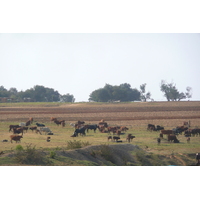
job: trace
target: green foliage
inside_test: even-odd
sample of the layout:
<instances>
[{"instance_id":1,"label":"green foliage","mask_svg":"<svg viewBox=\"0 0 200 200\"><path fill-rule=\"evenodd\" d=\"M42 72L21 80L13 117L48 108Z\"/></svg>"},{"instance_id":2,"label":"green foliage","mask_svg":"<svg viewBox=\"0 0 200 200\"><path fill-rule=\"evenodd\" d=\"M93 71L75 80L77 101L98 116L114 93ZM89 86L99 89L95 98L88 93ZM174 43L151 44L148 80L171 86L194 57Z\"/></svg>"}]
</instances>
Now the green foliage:
<instances>
[{"instance_id":1,"label":"green foliage","mask_svg":"<svg viewBox=\"0 0 200 200\"><path fill-rule=\"evenodd\" d=\"M163 80L162 79L160 87L161 91L165 94L164 95L168 101L180 101L182 99L191 98L192 94L191 93L191 87L187 87L186 89L187 93L179 92L174 83L167 83Z\"/></svg>"},{"instance_id":2,"label":"green foliage","mask_svg":"<svg viewBox=\"0 0 200 200\"><path fill-rule=\"evenodd\" d=\"M55 151L50 151L50 158L55 159L56 153Z\"/></svg>"},{"instance_id":3,"label":"green foliage","mask_svg":"<svg viewBox=\"0 0 200 200\"><path fill-rule=\"evenodd\" d=\"M94 91L90 94L90 96L89 100L100 102L116 101L119 100L123 102L128 101L140 100L140 92L136 89L132 89L130 85L131 84L123 83L125 84L121 84L118 86L112 86L108 84L105 85L104 88L101 88Z\"/></svg>"},{"instance_id":4,"label":"green foliage","mask_svg":"<svg viewBox=\"0 0 200 200\"><path fill-rule=\"evenodd\" d=\"M23 147L21 145L17 145L15 149L15 150L19 151L23 150Z\"/></svg>"},{"instance_id":5,"label":"green foliage","mask_svg":"<svg viewBox=\"0 0 200 200\"><path fill-rule=\"evenodd\" d=\"M75 149L80 148L91 145L89 142L78 141L74 140L74 141L69 140L68 142L67 140L67 149Z\"/></svg>"},{"instance_id":6,"label":"green foliage","mask_svg":"<svg viewBox=\"0 0 200 200\"><path fill-rule=\"evenodd\" d=\"M28 144L25 150L17 150L14 155L14 159L19 163L21 164L32 165L50 165L51 163L47 158L43 152L41 151L43 150L37 150L34 145L34 147L31 146L31 144Z\"/></svg>"}]
</instances>

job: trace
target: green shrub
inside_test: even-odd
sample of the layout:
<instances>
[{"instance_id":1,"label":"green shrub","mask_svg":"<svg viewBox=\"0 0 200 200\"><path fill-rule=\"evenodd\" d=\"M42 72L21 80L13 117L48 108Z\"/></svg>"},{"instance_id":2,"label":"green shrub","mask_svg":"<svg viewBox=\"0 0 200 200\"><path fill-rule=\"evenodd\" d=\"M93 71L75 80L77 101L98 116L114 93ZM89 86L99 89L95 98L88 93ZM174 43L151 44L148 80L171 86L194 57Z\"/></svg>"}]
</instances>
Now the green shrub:
<instances>
[{"instance_id":1,"label":"green shrub","mask_svg":"<svg viewBox=\"0 0 200 200\"><path fill-rule=\"evenodd\" d=\"M22 149L24 148L20 145L17 145L15 149L15 150L20 151L24 150Z\"/></svg>"},{"instance_id":2,"label":"green shrub","mask_svg":"<svg viewBox=\"0 0 200 200\"><path fill-rule=\"evenodd\" d=\"M55 151L51 151L50 154L50 158L55 159L56 153Z\"/></svg>"},{"instance_id":3,"label":"green shrub","mask_svg":"<svg viewBox=\"0 0 200 200\"><path fill-rule=\"evenodd\" d=\"M71 141L67 141L67 148L70 149L75 149L80 148L90 145L92 145L88 142L84 142L74 140L74 141L69 140Z\"/></svg>"},{"instance_id":4,"label":"green shrub","mask_svg":"<svg viewBox=\"0 0 200 200\"><path fill-rule=\"evenodd\" d=\"M35 145L33 148L30 143L29 145L28 143L25 150L16 151L15 155L14 153L14 158L17 162L21 164L34 165L50 165L51 163L47 158L43 152L41 151L43 150L36 150Z\"/></svg>"}]
</instances>

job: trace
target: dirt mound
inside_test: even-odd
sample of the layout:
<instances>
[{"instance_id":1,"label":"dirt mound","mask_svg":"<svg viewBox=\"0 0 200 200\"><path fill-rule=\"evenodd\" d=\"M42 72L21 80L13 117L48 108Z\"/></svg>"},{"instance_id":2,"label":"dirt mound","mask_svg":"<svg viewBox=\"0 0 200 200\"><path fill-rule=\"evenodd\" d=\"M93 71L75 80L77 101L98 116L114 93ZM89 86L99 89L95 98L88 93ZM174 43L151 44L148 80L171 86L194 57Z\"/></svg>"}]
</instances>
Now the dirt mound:
<instances>
[{"instance_id":1,"label":"dirt mound","mask_svg":"<svg viewBox=\"0 0 200 200\"><path fill-rule=\"evenodd\" d=\"M89 146L82 148L73 150L61 151L56 151L57 156L62 156L69 157L75 160L84 160L96 163L98 165L119 165L117 166L127 165L127 162L131 163L135 163L134 157L131 155L131 151L138 150L139 148L138 146L130 144L118 144L114 145L101 145Z\"/></svg>"}]
</instances>

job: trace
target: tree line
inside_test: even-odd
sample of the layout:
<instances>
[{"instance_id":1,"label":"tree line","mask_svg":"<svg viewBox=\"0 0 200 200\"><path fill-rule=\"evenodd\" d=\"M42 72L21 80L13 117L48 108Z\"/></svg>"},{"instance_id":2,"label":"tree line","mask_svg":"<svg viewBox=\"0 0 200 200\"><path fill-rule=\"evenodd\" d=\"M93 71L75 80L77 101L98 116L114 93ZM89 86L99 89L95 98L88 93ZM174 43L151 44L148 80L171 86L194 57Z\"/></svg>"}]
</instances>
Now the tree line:
<instances>
[{"instance_id":1,"label":"tree line","mask_svg":"<svg viewBox=\"0 0 200 200\"><path fill-rule=\"evenodd\" d=\"M37 85L32 88L28 89L25 91L19 91L15 88L11 88L8 90L2 86L0 86L0 102L10 101L15 102L25 102L29 101L32 102L59 102L57 101L66 102L75 102L74 95L68 93L64 95L62 95L57 91L51 88L46 87ZM123 83L118 86L113 86L109 84L105 84L105 86L96 90L92 91L89 97L88 101L103 102L109 102L118 101L122 102L133 101L145 101L149 100L153 101L150 91L146 92L146 83L140 85L140 89L139 90L135 88L131 88L131 85L127 83ZM164 97L166 97L167 101L179 101L183 99L190 98L192 97L192 88L188 86L185 92L179 92L174 83L168 83L162 79L160 86L160 91L163 92Z\"/></svg>"}]
</instances>

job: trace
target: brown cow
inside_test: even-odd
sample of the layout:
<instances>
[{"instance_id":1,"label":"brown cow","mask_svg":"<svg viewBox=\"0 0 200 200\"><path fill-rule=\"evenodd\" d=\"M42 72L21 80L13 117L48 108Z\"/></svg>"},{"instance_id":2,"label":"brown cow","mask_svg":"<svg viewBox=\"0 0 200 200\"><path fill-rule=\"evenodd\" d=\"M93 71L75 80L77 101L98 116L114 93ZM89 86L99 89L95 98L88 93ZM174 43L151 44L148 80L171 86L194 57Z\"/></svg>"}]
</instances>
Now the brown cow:
<instances>
[{"instance_id":1,"label":"brown cow","mask_svg":"<svg viewBox=\"0 0 200 200\"><path fill-rule=\"evenodd\" d=\"M30 125L32 121L30 120L27 121L25 126L29 126Z\"/></svg>"},{"instance_id":2,"label":"brown cow","mask_svg":"<svg viewBox=\"0 0 200 200\"><path fill-rule=\"evenodd\" d=\"M109 140L107 141L112 140L112 136L108 136L107 138Z\"/></svg>"},{"instance_id":3,"label":"brown cow","mask_svg":"<svg viewBox=\"0 0 200 200\"><path fill-rule=\"evenodd\" d=\"M179 143L179 141L176 136L177 135L168 135L168 141L171 142L173 141L175 143Z\"/></svg>"},{"instance_id":4,"label":"brown cow","mask_svg":"<svg viewBox=\"0 0 200 200\"><path fill-rule=\"evenodd\" d=\"M12 144L12 140L16 141L16 143L18 142L22 142L20 141L22 137L23 139L23 136L17 135L10 135L11 140L10 140Z\"/></svg>"},{"instance_id":5,"label":"brown cow","mask_svg":"<svg viewBox=\"0 0 200 200\"><path fill-rule=\"evenodd\" d=\"M162 134L164 134L168 135L173 134L173 131L171 130L164 130L164 129L159 132Z\"/></svg>"},{"instance_id":6,"label":"brown cow","mask_svg":"<svg viewBox=\"0 0 200 200\"><path fill-rule=\"evenodd\" d=\"M17 125L9 125L9 133L12 129L13 131L13 128L19 128L21 126Z\"/></svg>"},{"instance_id":7,"label":"brown cow","mask_svg":"<svg viewBox=\"0 0 200 200\"><path fill-rule=\"evenodd\" d=\"M126 131L130 129L125 126L121 126L120 129L120 131Z\"/></svg>"},{"instance_id":8,"label":"brown cow","mask_svg":"<svg viewBox=\"0 0 200 200\"><path fill-rule=\"evenodd\" d=\"M33 130L37 130L37 126L33 126L28 128L32 130L33 133Z\"/></svg>"}]
</instances>

